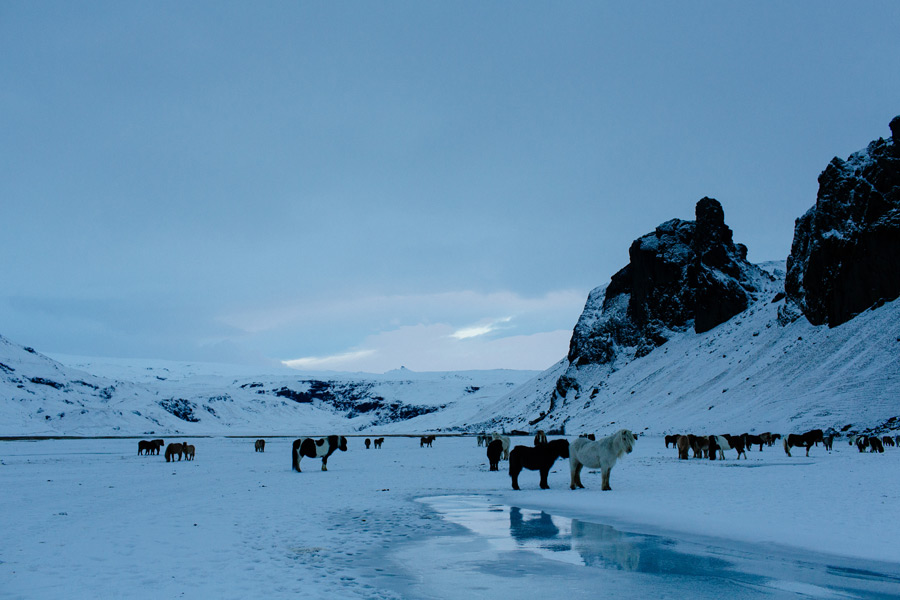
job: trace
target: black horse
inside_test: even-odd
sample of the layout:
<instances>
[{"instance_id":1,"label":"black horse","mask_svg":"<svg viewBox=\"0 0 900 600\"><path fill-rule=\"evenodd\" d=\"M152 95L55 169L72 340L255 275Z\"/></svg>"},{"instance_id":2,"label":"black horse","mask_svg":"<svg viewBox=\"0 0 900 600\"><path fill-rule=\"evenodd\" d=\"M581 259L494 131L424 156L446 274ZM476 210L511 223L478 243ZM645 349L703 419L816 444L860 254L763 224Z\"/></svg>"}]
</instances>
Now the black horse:
<instances>
[{"instance_id":1,"label":"black horse","mask_svg":"<svg viewBox=\"0 0 900 600\"><path fill-rule=\"evenodd\" d=\"M569 458L569 442L564 439L558 439L534 447L520 446L514 447L509 456L509 473L512 479L512 486L514 490L519 490L518 477L523 468L540 471L540 489L550 489L547 480L549 472L557 458Z\"/></svg>"},{"instance_id":2,"label":"black horse","mask_svg":"<svg viewBox=\"0 0 900 600\"><path fill-rule=\"evenodd\" d=\"M488 445L486 453L490 464L489 471L499 471L499 464L503 451L502 442L499 440L493 440Z\"/></svg>"},{"instance_id":3,"label":"black horse","mask_svg":"<svg viewBox=\"0 0 900 600\"><path fill-rule=\"evenodd\" d=\"M315 458L322 458L322 471L327 471L327 460L329 456L337 450L347 451L347 440L344 436L331 435L326 438L322 438L317 440L312 438L302 438L294 441L292 447L292 466L295 471L301 472L300 465L300 461L302 457Z\"/></svg>"}]
</instances>

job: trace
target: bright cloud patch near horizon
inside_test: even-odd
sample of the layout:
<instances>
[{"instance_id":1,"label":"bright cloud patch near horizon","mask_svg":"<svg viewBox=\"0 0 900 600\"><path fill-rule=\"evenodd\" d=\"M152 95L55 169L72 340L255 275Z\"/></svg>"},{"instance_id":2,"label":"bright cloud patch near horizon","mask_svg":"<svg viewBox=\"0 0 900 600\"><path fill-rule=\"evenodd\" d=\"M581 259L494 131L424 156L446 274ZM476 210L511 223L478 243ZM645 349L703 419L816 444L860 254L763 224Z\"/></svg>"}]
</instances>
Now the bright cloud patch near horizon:
<instances>
[{"instance_id":1,"label":"bright cloud patch near horizon","mask_svg":"<svg viewBox=\"0 0 900 600\"><path fill-rule=\"evenodd\" d=\"M450 337L460 340L485 335L497 330L499 325L510 322L513 317L506 317L504 318L492 321L486 324L472 326L460 329L450 334Z\"/></svg>"},{"instance_id":2,"label":"bright cloud patch near horizon","mask_svg":"<svg viewBox=\"0 0 900 600\"><path fill-rule=\"evenodd\" d=\"M346 365L350 365L357 361L370 357L376 351L372 350L360 350L324 357L307 357L296 359L281 361L285 366L297 369L327 369L325 370L348 368Z\"/></svg>"},{"instance_id":3,"label":"bright cloud patch near horizon","mask_svg":"<svg viewBox=\"0 0 900 600\"><path fill-rule=\"evenodd\" d=\"M453 337L454 329L446 324L404 326L367 337L356 349L326 357L311 360L305 359L282 361L287 366L301 370L321 369L360 372L381 373L404 366L414 371L450 371L496 369L545 370L566 355L571 331L567 329L501 337L479 335L462 338Z\"/></svg>"}]
</instances>

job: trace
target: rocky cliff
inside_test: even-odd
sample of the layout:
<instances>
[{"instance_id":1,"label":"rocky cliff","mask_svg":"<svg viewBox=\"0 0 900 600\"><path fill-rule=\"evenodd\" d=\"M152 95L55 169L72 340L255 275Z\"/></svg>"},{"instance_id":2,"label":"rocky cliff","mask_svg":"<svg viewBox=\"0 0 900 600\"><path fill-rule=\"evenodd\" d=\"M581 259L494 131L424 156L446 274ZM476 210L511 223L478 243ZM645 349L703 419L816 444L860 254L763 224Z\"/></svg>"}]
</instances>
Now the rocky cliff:
<instances>
[{"instance_id":1,"label":"rocky cliff","mask_svg":"<svg viewBox=\"0 0 900 600\"><path fill-rule=\"evenodd\" d=\"M852 155L846 161L835 157L819 177L819 189L815 205L796 221L791 253L787 260L786 292L788 301L781 313L781 322L789 322L802 314L814 325L828 324L833 327L846 322L862 311L900 296L900 143L900 115L890 122L892 137L871 142L867 148Z\"/></svg>"},{"instance_id":2,"label":"rocky cliff","mask_svg":"<svg viewBox=\"0 0 900 600\"><path fill-rule=\"evenodd\" d=\"M746 309L760 287L760 280L770 276L746 260L746 247L733 243L731 229L725 224L722 206L716 199L704 198L696 204L696 219L692 221L673 219L662 224L654 231L634 241L629 250L630 263L614 275L607 286L592 291L573 333L567 359L573 369L588 365L611 365L614 369L617 362L643 356L667 341L672 333L692 329L698 333L708 331ZM565 395L567 380L563 378L559 393Z\"/></svg>"}]
</instances>

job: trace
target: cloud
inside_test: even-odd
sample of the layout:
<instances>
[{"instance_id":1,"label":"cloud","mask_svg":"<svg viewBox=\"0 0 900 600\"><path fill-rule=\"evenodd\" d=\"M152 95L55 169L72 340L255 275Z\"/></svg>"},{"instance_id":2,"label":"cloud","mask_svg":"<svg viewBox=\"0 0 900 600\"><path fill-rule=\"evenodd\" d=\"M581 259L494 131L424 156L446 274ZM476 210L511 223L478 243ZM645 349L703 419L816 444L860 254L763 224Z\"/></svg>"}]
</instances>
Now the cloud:
<instances>
[{"instance_id":1,"label":"cloud","mask_svg":"<svg viewBox=\"0 0 900 600\"><path fill-rule=\"evenodd\" d=\"M301 369L325 368L338 370L380 373L404 366L414 371L437 371L503 369L544 370L566 355L571 334L569 329L496 337L481 335L460 338L451 335L459 331L446 324L418 324L411 326L405 326L366 337L359 347L312 362L283 361L290 367Z\"/></svg>"},{"instance_id":2,"label":"cloud","mask_svg":"<svg viewBox=\"0 0 900 600\"><path fill-rule=\"evenodd\" d=\"M369 357L377 353L373 350L358 350L330 356L318 357L307 357L281 361L284 365L294 369L305 370L358 370L352 366Z\"/></svg>"},{"instance_id":3,"label":"cloud","mask_svg":"<svg viewBox=\"0 0 900 600\"><path fill-rule=\"evenodd\" d=\"M471 326L460 329L450 334L449 336L459 340L486 335L498 329L500 325L511 321L513 317L506 317L483 324Z\"/></svg>"}]
</instances>

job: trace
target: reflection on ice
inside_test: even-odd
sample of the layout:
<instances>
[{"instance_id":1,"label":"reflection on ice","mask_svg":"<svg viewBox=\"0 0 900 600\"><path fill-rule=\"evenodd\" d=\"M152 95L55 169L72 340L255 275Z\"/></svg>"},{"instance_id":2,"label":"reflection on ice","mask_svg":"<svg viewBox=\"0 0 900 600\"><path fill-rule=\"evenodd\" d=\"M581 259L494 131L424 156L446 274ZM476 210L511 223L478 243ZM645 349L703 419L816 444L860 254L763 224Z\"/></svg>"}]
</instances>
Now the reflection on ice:
<instances>
[{"instance_id":1,"label":"reflection on ice","mask_svg":"<svg viewBox=\"0 0 900 600\"><path fill-rule=\"evenodd\" d=\"M841 567L801 557L794 559L771 555L760 548L740 550L722 548L657 536L624 532L607 525L551 515L546 512L500 505L478 496L449 496L422 499L448 521L462 526L487 543L498 563L510 560L514 553L526 552L536 558L588 569L585 574L596 571L598 578L612 570L642 578L633 580L637 586L688 586L702 596L717 594L727 591L746 597L769 596L836 598L846 597L885 598L900 598L896 565L886 565L883 572L864 571L850 561ZM491 560L490 553L479 552L479 561Z\"/></svg>"}]
</instances>

